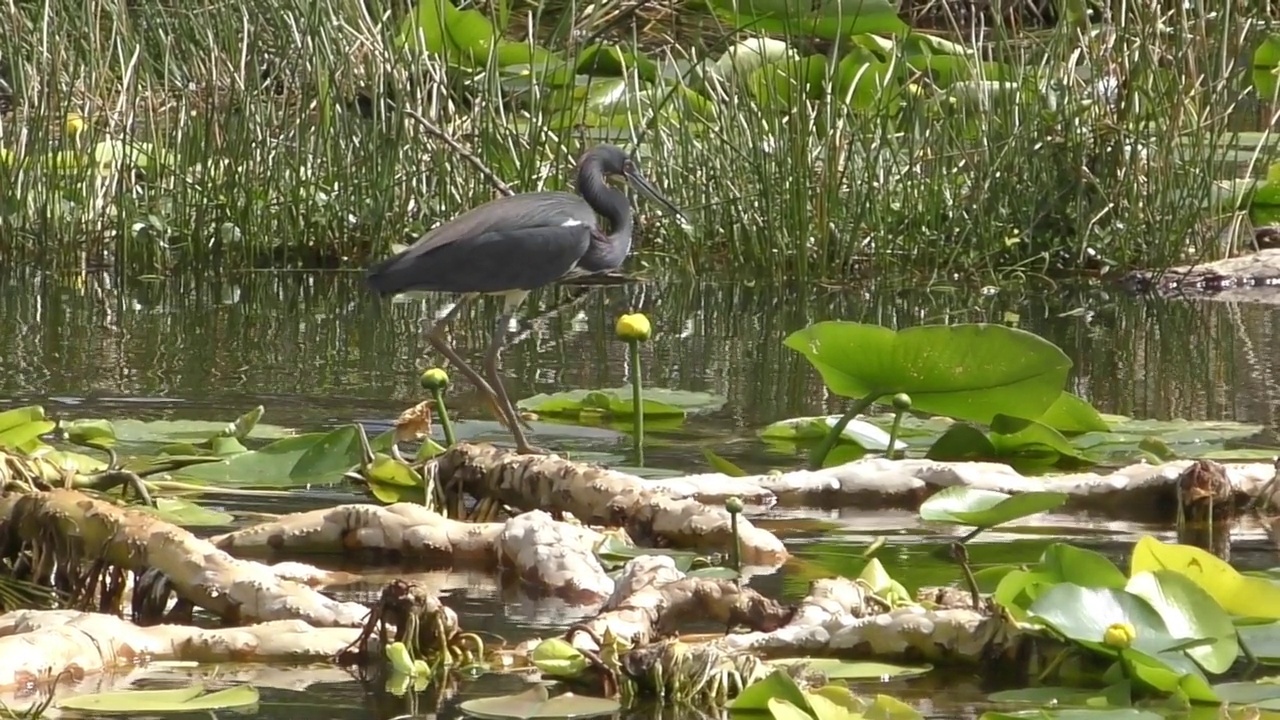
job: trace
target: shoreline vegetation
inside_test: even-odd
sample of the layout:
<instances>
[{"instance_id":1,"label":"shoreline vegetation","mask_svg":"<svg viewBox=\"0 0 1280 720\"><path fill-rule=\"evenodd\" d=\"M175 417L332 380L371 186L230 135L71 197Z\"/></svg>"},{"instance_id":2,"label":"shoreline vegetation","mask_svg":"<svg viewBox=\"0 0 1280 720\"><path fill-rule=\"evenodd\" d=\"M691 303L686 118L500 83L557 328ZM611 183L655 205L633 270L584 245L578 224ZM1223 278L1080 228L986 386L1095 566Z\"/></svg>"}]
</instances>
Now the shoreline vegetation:
<instances>
[{"instance_id":1,"label":"shoreline vegetation","mask_svg":"<svg viewBox=\"0 0 1280 720\"><path fill-rule=\"evenodd\" d=\"M1240 247L1224 247L1223 228L1272 222L1260 208L1276 152L1269 132L1277 57L1266 57L1268 16L1241 16L1232 8L1194 17L1178 3L1145 3L1108 14L1081 2L1012 4L1001 24L984 4L915 1L897 9L884 0L818 4L748 0L693 0L673 5L622 0L585 7L494 2L477 7L435 0L377 6L352 0L257 5L172 5L154 0L131 3L49 1L1 8L0 75L8 91L0 104L0 249L8 258L55 270L105 266L133 274L163 273L186 267L358 267L498 192L568 188L577 154L600 140L636 144L646 173L695 219L688 235L653 212L639 217L638 266L684 271L723 270L799 282L849 282L874 272L925 276L1104 274L1217 258Z\"/></svg>"}]
</instances>

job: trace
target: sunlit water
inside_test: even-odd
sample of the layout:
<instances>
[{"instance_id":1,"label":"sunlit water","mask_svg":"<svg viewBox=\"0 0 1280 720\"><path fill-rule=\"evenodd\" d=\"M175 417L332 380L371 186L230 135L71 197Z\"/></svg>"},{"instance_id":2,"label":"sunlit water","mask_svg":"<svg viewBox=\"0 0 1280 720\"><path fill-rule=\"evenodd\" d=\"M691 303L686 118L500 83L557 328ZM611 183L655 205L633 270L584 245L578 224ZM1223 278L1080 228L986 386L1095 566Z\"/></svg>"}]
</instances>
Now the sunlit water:
<instances>
[{"instance_id":1,"label":"sunlit water","mask_svg":"<svg viewBox=\"0 0 1280 720\"><path fill-rule=\"evenodd\" d=\"M635 308L650 315L657 335L644 349L643 376L648 387L711 392L728 398L721 411L694 417L677 432L651 432L646 466L671 473L708 470L704 447L757 471L798 466L802 458L769 449L756 432L774 420L842 410L804 360L781 344L787 334L821 319L851 319L899 327L938 322L1011 322L1058 343L1073 359L1072 388L1103 411L1152 418L1233 419L1273 426L1277 405L1277 314L1262 307L1141 301L1100 289L1035 292L934 287L850 289L763 286L728 279L713 283L671 279L638 287L601 290L559 314L537 317L560 298L549 292L531 299L504 360L512 396L624 385L629 373L624 346L611 335L617 314ZM418 329L447 299L430 298L391 305L370 297L355 274L247 273L214 280L193 276L122 282L104 274L78 279L30 274L0 277L1 407L39 402L58 415L227 420L258 404L266 406L265 422L310 430L357 420L378 432L421 395L416 378L428 363ZM950 527L921 525L910 512L785 508L759 522L786 539L798 557L779 573L753 582L773 596L801 597L809 579L855 570L852 548L884 534L892 544L879 554L891 571L909 576L909 585L950 583L957 577L954 567L936 555L937 541L957 536ZM334 668L293 672L256 668L221 680L254 682L265 690L259 716L380 717L437 710L451 717L458 698L520 689L516 679L493 676L409 701L364 688ZM459 613L466 628L514 639L553 632L585 611L533 599L515 587L500 587L489 575L460 568L423 575ZM1067 537L1122 559L1135 534L1168 529L1056 516L978 540L971 551L975 564L1034 561L1050 538ZM633 465L628 437L610 430L537 422L533 442L621 465ZM938 715L955 716L975 711L983 691L975 682L952 678L944 693L929 677L883 689L906 697L931 698ZM505 441L461 377L449 396L461 436ZM456 322L454 340L477 362L495 322L493 308L484 306ZM336 490L310 490L288 506L229 500L222 508L276 512L356 499ZM1273 554L1260 531L1239 533L1232 559L1251 565L1270 566ZM386 570L363 589L371 595L395 570Z\"/></svg>"}]
</instances>

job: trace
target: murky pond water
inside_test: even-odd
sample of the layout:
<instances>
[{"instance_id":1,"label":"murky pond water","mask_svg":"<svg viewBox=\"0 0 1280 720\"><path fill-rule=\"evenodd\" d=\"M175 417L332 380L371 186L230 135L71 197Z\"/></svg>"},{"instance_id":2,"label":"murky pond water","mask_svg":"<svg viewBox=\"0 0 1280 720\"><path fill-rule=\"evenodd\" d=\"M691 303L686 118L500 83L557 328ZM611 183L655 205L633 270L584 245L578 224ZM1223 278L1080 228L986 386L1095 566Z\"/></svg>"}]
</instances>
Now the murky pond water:
<instances>
[{"instance_id":1,"label":"murky pond water","mask_svg":"<svg viewBox=\"0 0 1280 720\"><path fill-rule=\"evenodd\" d=\"M769 421L840 410L803 358L780 344L785 335L819 319L853 319L898 327L939 322L1014 322L1059 344L1074 360L1073 389L1105 412L1157 418L1235 419L1272 427L1280 404L1278 314L1264 307L1138 301L1100 288L980 291L948 287L866 289L769 287L730 278L716 282L669 279L640 287L603 289L558 314L534 318L561 297L545 292L529 304L504 362L514 398L575 388L618 387L627 380L626 348L612 337L613 321L622 310L640 308L652 318L657 337L644 348L644 376L648 387L713 392L728 399L721 411L695 417L677 431L651 431L646 465L673 473L708 470L704 447L751 469L796 466L801 460L760 442L756 432ZM259 403L266 407L265 422L312 430L355 420L381 429L420 394L416 378L426 363L417 327L446 301L438 297L388 305L366 294L358 274L248 273L214 279L192 276L122 282L105 275L74 278L11 274L0 278L0 407L43 402L52 412L91 416L228 420ZM798 598L811 578L856 571L855 548L882 534L892 543L879 556L911 585L953 582L955 567L934 553L939 541L957 536L953 528L919 524L913 513L783 508L759 522L787 540L797 557L777 574L752 581L770 595ZM437 692L418 697L418 705L364 688L332 668L295 671L256 668L221 680L249 680L265 691L260 716L379 717L436 710ZM562 627L583 613L556 601L536 601L480 572L455 569L423 575L459 613L466 628L516 640ZM1052 516L980 537L970 550L975 564L1034 560L1049 540L1066 537L1119 558L1136 534L1169 529ZM633 464L627 437L610 430L536 422L533 442L616 464ZM973 679L951 678L943 693L934 677L883 688L905 697L932 698L935 715L956 716L972 711L984 692ZM450 396L461 437L507 441L461 380ZM274 512L320 506L355 497L331 490L310 490L289 502L226 500L227 509ZM457 321L453 339L472 356L481 354L496 317L486 306ZM1245 528L1236 536L1233 561L1262 568L1276 563L1265 534ZM441 713L450 716L459 697L518 690L519 680L492 676L448 690ZM370 593L395 570L368 577Z\"/></svg>"}]
</instances>

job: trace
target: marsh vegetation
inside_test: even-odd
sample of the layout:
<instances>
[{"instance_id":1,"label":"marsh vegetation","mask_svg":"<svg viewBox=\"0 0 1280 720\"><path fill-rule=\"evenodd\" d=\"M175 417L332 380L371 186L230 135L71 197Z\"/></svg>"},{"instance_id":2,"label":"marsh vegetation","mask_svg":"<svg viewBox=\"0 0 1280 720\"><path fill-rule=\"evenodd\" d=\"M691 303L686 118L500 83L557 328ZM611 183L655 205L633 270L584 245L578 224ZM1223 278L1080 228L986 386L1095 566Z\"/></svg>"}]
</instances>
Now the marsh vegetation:
<instances>
[{"instance_id":1,"label":"marsh vegetation","mask_svg":"<svg viewBox=\"0 0 1280 720\"><path fill-rule=\"evenodd\" d=\"M1155 265L1212 253L1223 216L1243 202L1235 180L1264 174L1275 144L1253 130L1259 110L1250 57L1265 35L1264 16L1241 15L1232 4L1203 16L1162 3L1125 4L1101 15L1083 3L1065 3L1052 27L1019 27L970 14L913 31L884 1L867 2L858 15L837 1L820 6L723 0L658 7L644 3L455 6L438 0L380 6L346 0L248 5L44 1L5 6L0 51L11 110L0 125L0 224L6 256L69 266L109 264L145 274L185 264L352 267L507 187L520 191L564 186L580 149L604 137L637 143L647 172L697 221L697 233L681 234L653 215L642 227L640 252L646 263L684 270L719 268L802 282L841 281L865 272L895 270L932 275L1012 270L1030 273Z\"/></svg>"}]
</instances>

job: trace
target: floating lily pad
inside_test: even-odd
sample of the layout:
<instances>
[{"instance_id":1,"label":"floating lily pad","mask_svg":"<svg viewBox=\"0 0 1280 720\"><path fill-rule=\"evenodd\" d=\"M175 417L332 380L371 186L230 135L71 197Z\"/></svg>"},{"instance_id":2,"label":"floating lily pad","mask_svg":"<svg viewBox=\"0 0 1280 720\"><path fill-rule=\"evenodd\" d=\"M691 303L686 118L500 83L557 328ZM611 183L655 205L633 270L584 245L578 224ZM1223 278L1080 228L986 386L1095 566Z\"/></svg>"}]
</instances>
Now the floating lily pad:
<instances>
[{"instance_id":1,"label":"floating lily pad","mask_svg":"<svg viewBox=\"0 0 1280 720\"><path fill-rule=\"evenodd\" d=\"M581 718L612 714L622 708L616 700L565 693L551 699L545 686L538 685L525 692L513 695L468 700L459 705L460 710L466 714L487 720L531 720L535 718Z\"/></svg>"},{"instance_id":2,"label":"floating lily pad","mask_svg":"<svg viewBox=\"0 0 1280 720\"><path fill-rule=\"evenodd\" d=\"M258 450L239 453L211 463L190 466L174 472L175 476L194 481L240 487L288 487L317 482L317 478L294 475L294 468L307 453L320 442L328 437L330 433L309 433L286 437L271 443ZM336 447L334 451L345 461L345 465L336 461L331 464L349 467L359 462L359 453L346 449ZM329 481L336 482L340 479L336 475Z\"/></svg>"},{"instance_id":3,"label":"floating lily pad","mask_svg":"<svg viewBox=\"0 0 1280 720\"><path fill-rule=\"evenodd\" d=\"M259 703L259 694L256 688L246 685L234 687L206 694L203 686L197 685L192 687L160 690L136 690L116 691L69 697L55 701L55 708L97 713L121 713L132 714L206 712L212 710L243 707Z\"/></svg>"},{"instance_id":4,"label":"floating lily pad","mask_svg":"<svg viewBox=\"0 0 1280 720\"><path fill-rule=\"evenodd\" d=\"M900 665L871 661L855 661L832 658L784 658L769 661L770 664L789 668L794 665L803 665L810 670L821 671L828 679L855 680L874 680L881 681L923 675L931 671L933 667L927 664L919 665Z\"/></svg>"},{"instance_id":5,"label":"floating lily pad","mask_svg":"<svg viewBox=\"0 0 1280 720\"><path fill-rule=\"evenodd\" d=\"M813 416L794 418L774 422L760 432L762 438L773 439L821 440L839 422L841 415ZM866 420L854 419L847 424L841 434L840 439L855 443L867 450L882 452L888 449L890 436L888 432ZM899 437L895 443L895 449L904 450L909 446Z\"/></svg>"},{"instance_id":6,"label":"floating lily pad","mask_svg":"<svg viewBox=\"0 0 1280 720\"><path fill-rule=\"evenodd\" d=\"M1164 720L1164 716L1154 712L1130 707L1097 709L1083 708L1051 708L1047 707L1034 710L1011 712L984 712L978 720Z\"/></svg>"},{"instance_id":7,"label":"floating lily pad","mask_svg":"<svg viewBox=\"0 0 1280 720\"><path fill-rule=\"evenodd\" d=\"M531 653L530 660L542 673L554 677L562 677L571 678L579 676L588 666L588 662L585 656L568 642L560 638L549 638L539 643Z\"/></svg>"},{"instance_id":8,"label":"floating lily pad","mask_svg":"<svg viewBox=\"0 0 1280 720\"><path fill-rule=\"evenodd\" d=\"M1242 617L1280 619L1280 585L1262 578L1243 575L1228 563L1202 549L1186 545L1164 543L1150 536L1144 536L1135 544L1131 559L1131 576L1145 571L1170 570L1183 574L1205 591L1227 612Z\"/></svg>"},{"instance_id":9,"label":"floating lily pad","mask_svg":"<svg viewBox=\"0 0 1280 720\"><path fill-rule=\"evenodd\" d=\"M919 516L926 521L942 522L988 528L1013 520L1054 509L1065 503L1068 497L1065 493L1043 492L1030 492L1013 495L965 486L952 486L933 495L924 501L919 508Z\"/></svg>"},{"instance_id":10,"label":"floating lily pad","mask_svg":"<svg viewBox=\"0 0 1280 720\"><path fill-rule=\"evenodd\" d=\"M573 390L552 394L542 394L521 400L517 404L520 409L548 416L576 416L585 412L621 417L630 417L634 415L631 386L596 390ZM691 413L714 411L725 405L725 398L708 393L650 388L644 388L643 411L646 418L681 417Z\"/></svg>"},{"instance_id":11,"label":"floating lily pad","mask_svg":"<svg viewBox=\"0 0 1280 720\"><path fill-rule=\"evenodd\" d=\"M226 526L234 522L234 517L228 513L212 510L180 498L168 498L162 497L156 499L157 507L153 508L143 505L132 506L135 509L153 514L166 521L183 527L214 526Z\"/></svg>"},{"instance_id":12,"label":"floating lily pad","mask_svg":"<svg viewBox=\"0 0 1280 720\"><path fill-rule=\"evenodd\" d=\"M1108 705L1123 709L1130 705L1132 693L1130 683L1122 682L1101 689L1087 688L1057 687L1052 686L1021 688L996 692L989 695L988 699L993 702L1006 703L1026 703L1051 707L1089 706Z\"/></svg>"}]
</instances>

